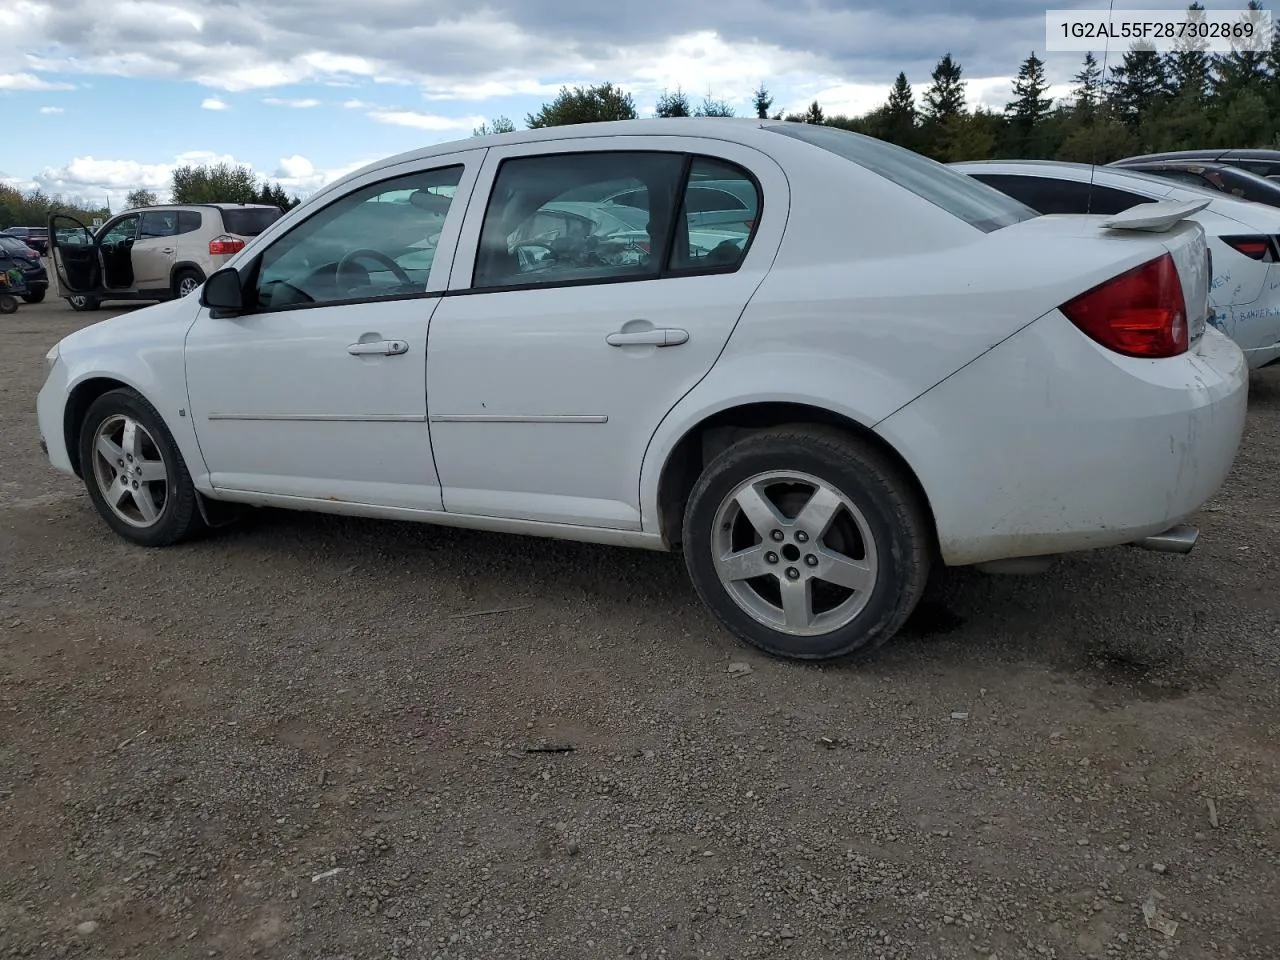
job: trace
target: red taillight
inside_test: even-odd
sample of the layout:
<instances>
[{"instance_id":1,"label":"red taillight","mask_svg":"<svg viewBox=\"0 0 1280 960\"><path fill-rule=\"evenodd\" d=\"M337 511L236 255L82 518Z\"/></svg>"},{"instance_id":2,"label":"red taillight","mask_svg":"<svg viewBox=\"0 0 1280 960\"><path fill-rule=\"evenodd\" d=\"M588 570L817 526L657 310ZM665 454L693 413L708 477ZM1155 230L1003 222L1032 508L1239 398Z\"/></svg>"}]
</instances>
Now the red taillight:
<instances>
[{"instance_id":1,"label":"red taillight","mask_svg":"<svg viewBox=\"0 0 1280 960\"><path fill-rule=\"evenodd\" d=\"M1257 261L1266 262L1277 262L1277 251L1280 247L1280 238L1274 238L1263 235L1221 237L1222 241L1243 255Z\"/></svg>"},{"instance_id":2,"label":"red taillight","mask_svg":"<svg viewBox=\"0 0 1280 960\"><path fill-rule=\"evenodd\" d=\"M237 253L245 247L245 241L241 239L227 235L221 235L209 241L209 255L214 256L221 256Z\"/></svg>"},{"instance_id":3,"label":"red taillight","mask_svg":"<svg viewBox=\"0 0 1280 960\"><path fill-rule=\"evenodd\" d=\"M1111 279L1066 303L1060 309L1081 331L1110 350L1133 357L1154 358L1172 357L1186 352L1189 344L1188 320L1178 271L1171 256L1167 254Z\"/></svg>"}]
</instances>

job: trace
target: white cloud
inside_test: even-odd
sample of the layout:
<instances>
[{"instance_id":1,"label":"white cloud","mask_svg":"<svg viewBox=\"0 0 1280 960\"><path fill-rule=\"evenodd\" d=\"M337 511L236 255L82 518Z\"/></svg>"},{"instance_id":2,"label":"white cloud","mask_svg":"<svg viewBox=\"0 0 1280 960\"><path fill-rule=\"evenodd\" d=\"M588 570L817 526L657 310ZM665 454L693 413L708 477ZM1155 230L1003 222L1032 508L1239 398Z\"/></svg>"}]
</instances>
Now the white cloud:
<instances>
[{"instance_id":1,"label":"white cloud","mask_svg":"<svg viewBox=\"0 0 1280 960\"><path fill-rule=\"evenodd\" d=\"M362 109L368 107L370 105L358 99L352 98L343 102L342 106L346 109Z\"/></svg>"},{"instance_id":2,"label":"white cloud","mask_svg":"<svg viewBox=\"0 0 1280 960\"><path fill-rule=\"evenodd\" d=\"M0 91L57 91L74 89L74 85L68 83L48 81L31 73L0 73Z\"/></svg>"},{"instance_id":3,"label":"white cloud","mask_svg":"<svg viewBox=\"0 0 1280 960\"><path fill-rule=\"evenodd\" d=\"M485 122L485 118L479 115L470 117L454 118L416 112L409 110L390 110L380 109L369 112L368 116L377 122L381 123L408 127L436 132L468 131Z\"/></svg>"},{"instance_id":4,"label":"white cloud","mask_svg":"<svg viewBox=\"0 0 1280 960\"><path fill-rule=\"evenodd\" d=\"M270 97L263 100L264 103L272 106L279 106L302 109L315 107L321 104L320 100L311 98L285 99Z\"/></svg>"},{"instance_id":5,"label":"white cloud","mask_svg":"<svg viewBox=\"0 0 1280 960\"><path fill-rule=\"evenodd\" d=\"M276 175L281 178L300 179L314 176L315 168L311 161L299 155L280 159Z\"/></svg>"},{"instance_id":6,"label":"white cloud","mask_svg":"<svg viewBox=\"0 0 1280 960\"><path fill-rule=\"evenodd\" d=\"M39 113L43 115L55 115L64 113L64 108L55 106L44 106L39 109Z\"/></svg>"},{"instance_id":7,"label":"white cloud","mask_svg":"<svg viewBox=\"0 0 1280 960\"><path fill-rule=\"evenodd\" d=\"M224 111L229 109L229 106L223 101L217 98L205 98L201 104L201 108L205 110L218 111Z\"/></svg>"}]
</instances>

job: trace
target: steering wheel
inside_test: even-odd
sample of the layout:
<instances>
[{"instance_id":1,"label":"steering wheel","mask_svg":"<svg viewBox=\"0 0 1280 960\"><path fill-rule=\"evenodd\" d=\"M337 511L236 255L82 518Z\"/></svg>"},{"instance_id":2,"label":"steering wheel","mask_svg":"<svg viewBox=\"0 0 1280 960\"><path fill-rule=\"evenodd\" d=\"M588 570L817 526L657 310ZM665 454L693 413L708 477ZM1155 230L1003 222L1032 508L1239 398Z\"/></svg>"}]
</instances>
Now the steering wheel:
<instances>
[{"instance_id":1,"label":"steering wheel","mask_svg":"<svg viewBox=\"0 0 1280 960\"><path fill-rule=\"evenodd\" d=\"M554 262L559 259L557 253L552 244L539 240L526 240L515 244L512 250L518 257L521 251L529 251L532 265L538 270L546 269ZM545 251L546 256L539 258L535 257L533 251Z\"/></svg>"},{"instance_id":2,"label":"steering wheel","mask_svg":"<svg viewBox=\"0 0 1280 960\"><path fill-rule=\"evenodd\" d=\"M412 285L413 280L402 267L387 255L374 249L362 248L350 252L344 255L339 261L336 268L336 277L340 281L350 265L358 259L370 259L382 264L392 273L401 284Z\"/></svg>"}]
</instances>

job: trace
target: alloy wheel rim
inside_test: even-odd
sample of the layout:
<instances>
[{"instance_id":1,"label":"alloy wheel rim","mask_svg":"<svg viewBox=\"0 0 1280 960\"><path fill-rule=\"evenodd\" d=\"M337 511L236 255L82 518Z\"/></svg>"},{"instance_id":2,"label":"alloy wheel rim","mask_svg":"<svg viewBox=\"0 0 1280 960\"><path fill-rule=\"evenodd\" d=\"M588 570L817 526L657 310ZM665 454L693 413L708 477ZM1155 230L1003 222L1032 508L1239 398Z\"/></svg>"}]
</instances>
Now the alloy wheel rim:
<instances>
[{"instance_id":1,"label":"alloy wheel rim","mask_svg":"<svg viewBox=\"0 0 1280 960\"><path fill-rule=\"evenodd\" d=\"M199 285L197 281L191 277L184 277L179 282L179 292L180 296L185 297L191 294Z\"/></svg>"},{"instance_id":2,"label":"alloy wheel rim","mask_svg":"<svg viewBox=\"0 0 1280 960\"><path fill-rule=\"evenodd\" d=\"M69 299L73 306L83 308L86 304L86 297L78 295L69 298Z\"/></svg>"},{"instance_id":3,"label":"alloy wheel rim","mask_svg":"<svg viewBox=\"0 0 1280 960\"><path fill-rule=\"evenodd\" d=\"M865 608L877 580L879 567L877 546L864 513L833 485L812 475L794 471L773 471L752 476L735 487L722 501L715 515L712 540L713 565L725 591L751 619L783 634L800 637L822 636L850 624Z\"/></svg>"},{"instance_id":4,"label":"alloy wheel rim","mask_svg":"<svg viewBox=\"0 0 1280 960\"><path fill-rule=\"evenodd\" d=\"M95 431L93 455L93 473L102 497L115 516L131 526L142 529L148 528L159 522L167 503L168 490L167 469L163 455L153 437L141 423L128 415L118 414L106 418Z\"/></svg>"}]
</instances>

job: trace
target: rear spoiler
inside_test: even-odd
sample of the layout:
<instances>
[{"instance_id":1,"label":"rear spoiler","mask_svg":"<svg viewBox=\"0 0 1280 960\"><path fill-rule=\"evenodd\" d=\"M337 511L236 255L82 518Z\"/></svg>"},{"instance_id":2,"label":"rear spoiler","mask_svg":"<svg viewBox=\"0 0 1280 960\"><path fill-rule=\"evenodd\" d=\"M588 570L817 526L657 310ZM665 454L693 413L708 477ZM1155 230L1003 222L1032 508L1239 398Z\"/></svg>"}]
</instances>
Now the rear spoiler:
<instances>
[{"instance_id":1,"label":"rear spoiler","mask_svg":"<svg viewBox=\"0 0 1280 960\"><path fill-rule=\"evenodd\" d=\"M1207 207L1213 198L1206 198L1202 200L1188 201L1163 201L1143 203L1139 204L1111 217L1102 224L1103 228L1111 229L1162 233L1169 230L1178 222Z\"/></svg>"}]
</instances>

